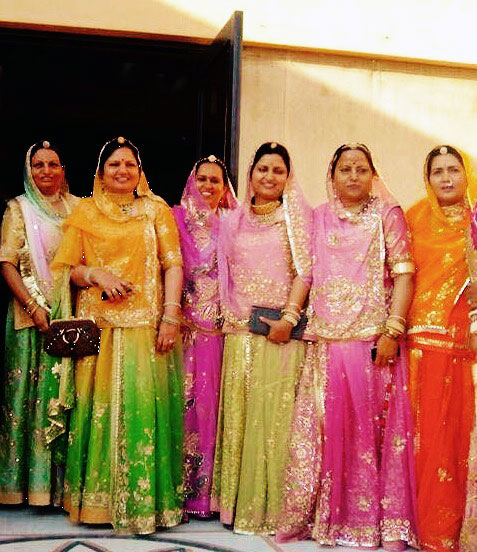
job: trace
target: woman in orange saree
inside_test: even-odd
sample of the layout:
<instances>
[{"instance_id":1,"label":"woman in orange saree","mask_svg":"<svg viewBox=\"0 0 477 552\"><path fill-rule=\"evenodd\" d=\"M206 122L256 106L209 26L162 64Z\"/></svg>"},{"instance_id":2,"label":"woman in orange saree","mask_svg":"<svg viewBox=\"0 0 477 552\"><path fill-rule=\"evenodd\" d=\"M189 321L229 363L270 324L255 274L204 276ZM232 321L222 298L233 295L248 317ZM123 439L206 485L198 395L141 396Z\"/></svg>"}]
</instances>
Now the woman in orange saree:
<instances>
[{"instance_id":1,"label":"woman in orange saree","mask_svg":"<svg viewBox=\"0 0 477 552\"><path fill-rule=\"evenodd\" d=\"M474 391L471 368L474 356L469 345L469 305L464 291L469 281L469 273L466 261L466 240L470 219L470 209L466 196L471 197L475 194L476 188L462 156L454 147L438 146L428 154L424 167L427 196L406 212L413 241L413 251L417 269L414 298L408 316L408 334L411 400L414 414L416 467L418 495L418 520L421 546L425 550L442 551L457 550L464 511L470 435L474 417Z\"/></svg>"}]
</instances>

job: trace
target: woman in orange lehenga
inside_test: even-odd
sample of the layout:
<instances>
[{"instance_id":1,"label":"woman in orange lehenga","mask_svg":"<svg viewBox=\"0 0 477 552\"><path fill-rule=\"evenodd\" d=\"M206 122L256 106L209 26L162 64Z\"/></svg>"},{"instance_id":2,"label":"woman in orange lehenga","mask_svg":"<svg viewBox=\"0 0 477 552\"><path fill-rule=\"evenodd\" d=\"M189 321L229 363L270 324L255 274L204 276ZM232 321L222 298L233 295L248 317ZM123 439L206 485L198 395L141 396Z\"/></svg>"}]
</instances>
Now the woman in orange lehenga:
<instances>
[{"instance_id":1,"label":"woman in orange lehenga","mask_svg":"<svg viewBox=\"0 0 477 552\"><path fill-rule=\"evenodd\" d=\"M450 146L437 146L428 155L424 167L427 196L406 213L413 239L414 255L417 269L414 299L408 317L408 334L410 363L410 386L415 425L415 445L418 494L418 519L421 545L424 550L445 551L458 549L459 536L464 513L469 443L474 417L474 390L471 371L473 355L469 345L469 307L464 289L468 283L469 274L466 259L466 238L470 221L470 211L466 196L471 197L475 191L475 185L460 153Z\"/></svg>"}]
</instances>

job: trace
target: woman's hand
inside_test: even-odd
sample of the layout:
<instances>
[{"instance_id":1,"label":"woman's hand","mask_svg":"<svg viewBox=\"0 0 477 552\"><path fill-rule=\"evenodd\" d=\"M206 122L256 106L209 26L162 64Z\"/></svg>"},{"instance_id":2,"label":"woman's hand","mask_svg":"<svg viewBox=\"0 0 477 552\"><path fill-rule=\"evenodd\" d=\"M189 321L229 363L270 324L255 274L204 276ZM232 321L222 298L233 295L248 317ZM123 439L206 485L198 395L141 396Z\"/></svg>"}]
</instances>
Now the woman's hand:
<instances>
[{"instance_id":1,"label":"woman's hand","mask_svg":"<svg viewBox=\"0 0 477 552\"><path fill-rule=\"evenodd\" d=\"M132 283L126 280L118 278L108 270L100 268L93 268L90 273L90 279L93 284L98 286L107 296L109 301L116 302L120 302L127 298L127 294L132 291Z\"/></svg>"},{"instance_id":2,"label":"woman's hand","mask_svg":"<svg viewBox=\"0 0 477 552\"><path fill-rule=\"evenodd\" d=\"M267 337L268 340L274 343L279 344L284 344L290 341L290 337L293 327L291 323L286 321L282 319L278 320L273 320L263 316L259 317L260 321L266 324L270 327L270 331Z\"/></svg>"},{"instance_id":3,"label":"woman's hand","mask_svg":"<svg viewBox=\"0 0 477 552\"><path fill-rule=\"evenodd\" d=\"M376 356L375 365L384 367L395 362L397 355L399 345L398 341L385 335L381 335L377 342L377 352Z\"/></svg>"},{"instance_id":4,"label":"woman's hand","mask_svg":"<svg viewBox=\"0 0 477 552\"><path fill-rule=\"evenodd\" d=\"M156 351L163 354L168 352L172 350L175 346L176 339L179 333L179 325L172 324L165 322L161 322L156 340Z\"/></svg>"},{"instance_id":5,"label":"woman's hand","mask_svg":"<svg viewBox=\"0 0 477 552\"><path fill-rule=\"evenodd\" d=\"M32 313L31 317L39 331L44 332L49 328L49 317L48 313L44 308L39 307Z\"/></svg>"}]
</instances>

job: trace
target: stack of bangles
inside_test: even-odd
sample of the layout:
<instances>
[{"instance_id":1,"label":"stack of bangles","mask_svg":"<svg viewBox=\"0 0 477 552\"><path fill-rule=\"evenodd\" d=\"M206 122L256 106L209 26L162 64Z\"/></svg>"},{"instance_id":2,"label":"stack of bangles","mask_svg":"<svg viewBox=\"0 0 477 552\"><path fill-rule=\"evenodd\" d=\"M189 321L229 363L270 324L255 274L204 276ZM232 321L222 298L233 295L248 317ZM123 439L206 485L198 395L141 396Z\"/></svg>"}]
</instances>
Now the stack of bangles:
<instances>
[{"instance_id":1,"label":"stack of bangles","mask_svg":"<svg viewBox=\"0 0 477 552\"><path fill-rule=\"evenodd\" d=\"M27 313L30 317L34 314L39 307L38 303L36 301L33 297L30 297L25 304L23 308Z\"/></svg>"},{"instance_id":2,"label":"stack of bangles","mask_svg":"<svg viewBox=\"0 0 477 552\"><path fill-rule=\"evenodd\" d=\"M470 324L470 334L477 334L477 308L473 308L475 309L470 310L469 314Z\"/></svg>"},{"instance_id":3,"label":"stack of bangles","mask_svg":"<svg viewBox=\"0 0 477 552\"><path fill-rule=\"evenodd\" d=\"M172 325L179 326L181 325L181 321L179 317L172 316L164 314L162 315L161 321ZM174 306L178 308L179 309L181 308L181 304L177 302L167 301L169 302L164 302L164 307L170 306Z\"/></svg>"},{"instance_id":4,"label":"stack of bangles","mask_svg":"<svg viewBox=\"0 0 477 552\"><path fill-rule=\"evenodd\" d=\"M396 315L390 315L386 321L385 328L383 334L384 335L392 339L399 339L405 334L406 328L406 318Z\"/></svg>"},{"instance_id":5,"label":"stack of bangles","mask_svg":"<svg viewBox=\"0 0 477 552\"><path fill-rule=\"evenodd\" d=\"M293 302L289 302L286 307L282 310L282 314L281 319L282 319L290 323L295 328L298 324L301 316L300 309L300 305Z\"/></svg>"}]
</instances>

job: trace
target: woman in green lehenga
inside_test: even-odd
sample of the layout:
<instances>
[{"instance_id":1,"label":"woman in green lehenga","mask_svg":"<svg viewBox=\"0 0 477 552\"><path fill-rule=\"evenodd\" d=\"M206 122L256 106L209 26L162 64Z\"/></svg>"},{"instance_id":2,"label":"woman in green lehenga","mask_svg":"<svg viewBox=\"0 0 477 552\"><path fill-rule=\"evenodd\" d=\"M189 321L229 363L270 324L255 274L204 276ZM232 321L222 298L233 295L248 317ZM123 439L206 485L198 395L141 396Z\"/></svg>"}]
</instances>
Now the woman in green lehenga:
<instances>
[{"instance_id":1,"label":"woman in green lehenga","mask_svg":"<svg viewBox=\"0 0 477 552\"><path fill-rule=\"evenodd\" d=\"M1 409L0 436L0 504L18 504L26 500L33 505L61 505L64 466L66 457L66 437L64 425L52 425L50 421L58 394L59 360L44 353L42 332L48 328L53 300L53 282L49 267L61 237L61 223L71 210L77 199L68 193L64 171L57 149L46 140L33 145L27 152L24 173L25 193L10 201L4 215L1 234L0 259L2 273L13 295L7 314L4 389L5 399Z\"/></svg>"},{"instance_id":2,"label":"woman in green lehenga","mask_svg":"<svg viewBox=\"0 0 477 552\"><path fill-rule=\"evenodd\" d=\"M62 273L71 271L71 279L80 289L77 301L77 317L93 317L101 330L100 355L81 358L75 365L75 406L71 416L65 486L64 506L73 522L111 523L117 532L145 534L154 532L157 526L168 527L178 524L182 518L182 424L183 410L181 352L178 338L182 267L179 238L172 213L166 203L150 191L142 169L138 149L129 141L121 137L107 143L101 151L92 197L83 199L64 225L64 236L52 265L53 270Z\"/></svg>"},{"instance_id":3,"label":"woman in green lehenga","mask_svg":"<svg viewBox=\"0 0 477 552\"><path fill-rule=\"evenodd\" d=\"M221 221L218 249L220 294L225 336L220 402L212 490L212 508L220 512L220 520L225 524L233 524L234 532L250 534L270 534L275 532L280 511L284 479L284 471L288 461L288 441L296 392L305 350L304 340L291 339L292 328L297 325L311 281L311 210L302 194L291 167L290 157L285 147L272 141L259 146L249 169L245 203ZM271 328L266 337L249 331L249 320L255 306L282 310L280 320L260 319Z\"/></svg>"}]
</instances>

